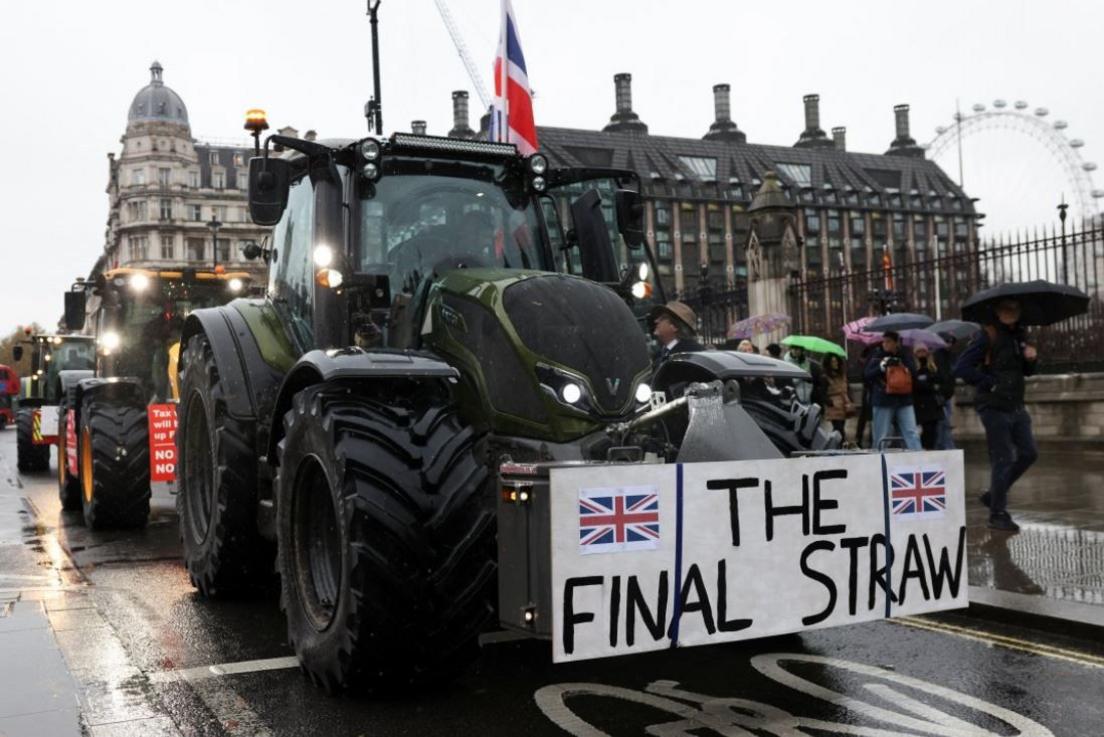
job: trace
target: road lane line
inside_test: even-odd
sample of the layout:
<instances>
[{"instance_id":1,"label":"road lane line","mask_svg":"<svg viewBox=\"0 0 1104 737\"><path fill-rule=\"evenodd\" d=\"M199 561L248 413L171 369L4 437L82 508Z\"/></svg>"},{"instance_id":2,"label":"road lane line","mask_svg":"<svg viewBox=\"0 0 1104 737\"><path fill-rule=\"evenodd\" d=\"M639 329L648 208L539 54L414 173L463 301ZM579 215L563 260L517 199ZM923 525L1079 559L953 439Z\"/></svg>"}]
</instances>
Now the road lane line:
<instances>
[{"instance_id":1,"label":"road lane line","mask_svg":"<svg viewBox=\"0 0 1104 737\"><path fill-rule=\"evenodd\" d=\"M293 656L286 656L264 659L259 659L203 666L174 670L169 670L150 673L148 677L151 683L167 683L185 680L191 683L207 679L231 675L235 675L267 671L297 668L299 664L297 658Z\"/></svg>"},{"instance_id":2,"label":"road lane line","mask_svg":"<svg viewBox=\"0 0 1104 737\"><path fill-rule=\"evenodd\" d=\"M1091 654L1011 637L928 620L924 620L913 617L903 617L887 621L897 624L930 631L953 635L962 638L1019 651L1052 658L1090 667L1104 669L1104 658Z\"/></svg>"}]
</instances>

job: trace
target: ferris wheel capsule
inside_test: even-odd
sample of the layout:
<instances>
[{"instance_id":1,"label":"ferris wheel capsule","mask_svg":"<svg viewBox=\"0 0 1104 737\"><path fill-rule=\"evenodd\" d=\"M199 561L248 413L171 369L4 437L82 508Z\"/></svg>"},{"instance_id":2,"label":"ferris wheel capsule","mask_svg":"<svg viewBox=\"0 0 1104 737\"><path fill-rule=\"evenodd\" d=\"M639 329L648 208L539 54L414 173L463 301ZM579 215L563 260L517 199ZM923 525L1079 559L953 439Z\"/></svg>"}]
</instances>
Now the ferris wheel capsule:
<instances>
[{"instance_id":1,"label":"ferris wheel capsule","mask_svg":"<svg viewBox=\"0 0 1104 737\"><path fill-rule=\"evenodd\" d=\"M1064 120L1057 120L1053 123L1053 127L1058 130L1065 130L1068 126L1068 122Z\"/></svg>"},{"instance_id":2,"label":"ferris wheel capsule","mask_svg":"<svg viewBox=\"0 0 1104 737\"><path fill-rule=\"evenodd\" d=\"M1002 99L996 99L993 103L993 107L998 109L1002 109L1007 106L1007 102Z\"/></svg>"},{"instance_id":3,"label":"ferris wheel capsule","mask_svg":"<svg viewBox=\"0 0 1104 737\"><path fill-rule=\"evenodd\" d=\"M1049 110L1045 107L1039 107L1035 109L1034 114L1039 117L1044 117L1049 114Z\"/></svg>"},{"instance_id":4,"label":"ferris wheel capsule","mask_svg":"<svg viewBox=\"0 0 1104 737\"><path fill-rule=\"evenodd\" d=\"M1070 148L1082 148L1085 144L1082 139L1074 138L1069 141Z\"/></svg>"},{"instance_id":5,"label":"ferris wheel capsule","mask_svg":"<svg viewBox=\"0 0 1104 737\"><path fill-rule=\"evenodd\" d=\"M1091 172L1097 170L1097 165L1093 162L1086 162L1082 164L1082 169L1087 172Z\"/></svg>"},{"instance_id":6,"label":"ferris wheel capsule","mask_svg":"<svg viewBox=\"0 0 1104 737\"><path fill-rule=\"evenodd\" d=\"M1017 100L1014 104L1015 109L1020 110L1025 110L1028 106L1028 102L1021 100Z\"/></svg>"},{"instance_id":7,"label":"ferris wheel capsule","mask_svg":"<svg viewBox=\"0 0 1104 737\"><path fill-rule=\"evenodd\" d=\"M947 131L947 127L945 126L937 126L935 129L937 135L941 135Z\"/></svg>"},{"instance_id":8,"label":"ferris wheel capsule","mask_svg":"<svg viewBox=\"0 0 1104 737\"><path fill-rule=\"evenodd\" d=\"M972 110L977 113L981 113L985 111L985 105L981 104L982 103L977 103L972 106Z\"/></svg>"},{"instance_id":9,"label":"ferris wheel capsule","mask_svg":"<svg viewBox=\"0 0 1104 737\"><path fill-rule=\"evenodd\" d=\"M1094 198L1104 198L1104 189L1093 189L1091 192L1091 196Z\"/></svg>"}]
</instances>

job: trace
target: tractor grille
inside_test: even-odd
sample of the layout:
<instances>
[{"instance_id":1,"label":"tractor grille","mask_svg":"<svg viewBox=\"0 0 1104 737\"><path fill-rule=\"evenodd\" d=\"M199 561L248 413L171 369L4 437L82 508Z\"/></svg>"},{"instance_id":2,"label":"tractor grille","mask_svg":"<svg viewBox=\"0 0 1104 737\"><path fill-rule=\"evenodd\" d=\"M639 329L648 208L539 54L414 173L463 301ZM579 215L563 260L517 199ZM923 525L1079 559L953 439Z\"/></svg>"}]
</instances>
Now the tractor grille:
<instances>
[{"instance_id":1,"label":"tractor grille","mask_svg":"<svg viewBox=\"0 0 1104 737\"><path fill-rule=\"evenodd\" d=\"M547 421L547 414L534 385L531 375L512 346L506 332L493 313L471 299L446 294L443 299L445 305L458 313L463 319L466 331L453 331L453 336L478 358L486 385L490 390L490 400L495 409L501 412L540 422Z\"/></svg>"},{"instance_id":2,"label":"tractor grille","mask_svg":"<svg viewBox=\"0 0 1104 737\"><path fill-rule=\"evenodd\" d=\"M582 279L559 275L548 275L521 280L504 291L504 307L521 340L534 353L581 373L588 378L599 409L605 414L617 414L624 408L633 392L633 378L649 367L649 357L643 332L627 305L611 289Z\"/></svg>"}]
</instances>

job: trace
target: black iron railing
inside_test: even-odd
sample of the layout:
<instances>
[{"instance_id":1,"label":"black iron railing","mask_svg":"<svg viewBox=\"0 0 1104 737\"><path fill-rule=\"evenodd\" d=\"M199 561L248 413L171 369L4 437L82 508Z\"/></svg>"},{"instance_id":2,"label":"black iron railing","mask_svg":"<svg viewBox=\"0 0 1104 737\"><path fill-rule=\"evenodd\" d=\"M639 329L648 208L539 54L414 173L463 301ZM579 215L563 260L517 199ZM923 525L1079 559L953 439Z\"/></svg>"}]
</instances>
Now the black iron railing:
<instances>
[{"instance_id":1,"label":"black iron railing","mask_svg":"<svg viewBox=\"0 0 1104 737\"><path fill-rule=\"evenodd\" d=\"M949 253L936 242L929 245L927 258L861 272L808 279L794 278L789 289L793 332L820 336L837 341L843 340L842 325L859 317L902 311L926 313L937 319L960 318L962 304L975 292L1001 283L1039 279L1076 286L1092 297L1088 313L1052 326L1031 329L1042 359L1041 366L1048 372L1104 370L1104 228L1097 219L1067 233L1065 227L980 243L977 248Z\"/></svg>"}]
</instances>

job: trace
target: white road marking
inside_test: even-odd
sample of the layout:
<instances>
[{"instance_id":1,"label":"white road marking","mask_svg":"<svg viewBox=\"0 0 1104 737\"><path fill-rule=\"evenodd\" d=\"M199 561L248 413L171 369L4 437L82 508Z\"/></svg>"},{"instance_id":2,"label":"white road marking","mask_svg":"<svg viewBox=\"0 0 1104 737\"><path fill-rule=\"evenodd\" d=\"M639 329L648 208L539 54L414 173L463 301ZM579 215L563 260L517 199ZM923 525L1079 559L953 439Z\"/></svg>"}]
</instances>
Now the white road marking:
<instances>
[{"instance_id":1,"label":"white road marking","mask_svg":"<svg viewBox=\"0 0 1104 737\"><path fill-rule=\"evenodd\" d=\"M151 683L158 684L174 682L185 680L193 684L201 680L225 676L284 669L297 668L299 664L297 658L293 656L250 660L173 670L169 670L150 673L148 677Z\"/></svg>"}]
</instances>

